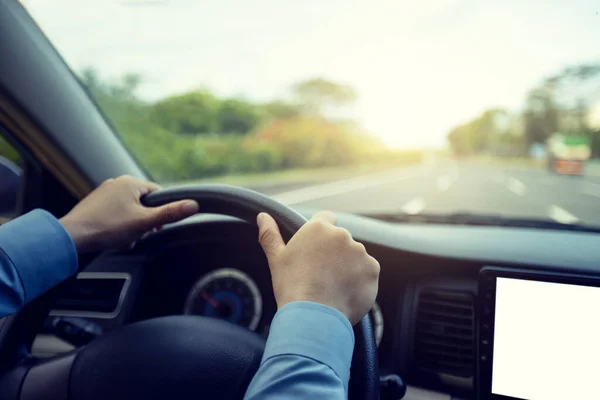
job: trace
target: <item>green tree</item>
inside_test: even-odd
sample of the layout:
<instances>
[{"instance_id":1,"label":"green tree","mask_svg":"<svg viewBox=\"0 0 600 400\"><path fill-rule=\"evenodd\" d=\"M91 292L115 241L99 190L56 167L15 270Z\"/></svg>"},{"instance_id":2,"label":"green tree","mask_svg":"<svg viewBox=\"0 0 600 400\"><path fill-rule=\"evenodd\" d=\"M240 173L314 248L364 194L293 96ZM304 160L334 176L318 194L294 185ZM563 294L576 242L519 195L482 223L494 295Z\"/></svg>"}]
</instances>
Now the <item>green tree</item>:
<instances>
[{"instance_id":1,"label":"green tree","mask_svg":"<svg viewBox=\"0 0 600 400\"><path fill-rule=\"evenodd\" d=\"M363 133L361 127L351 120L327 118L312 113L322 112L325 108L349 104L357 96L350 88L323 80L311 80L295 86L294 93L299 102L278 100L265 104L256 104L240 98L219 99L208 90L199 90L168 97L152 104L142 101L136 94L144 79L138 74L127 74L116 80L105 81L94 69L89 68L81 72L80 77L127 147L156 180L172 182L232 173L258 172L284 168L347 165L363 161L376 162L402 159L405 163L418 158L385 150L382 145Z\"/></svg>"},{"instance_id":2,"label":"green tree","mask_svg":"<svg viewBox=\"0 0 600 400\"><path fill-rule=\"evenodd\" d=\"M268 120L281 119L287 119L297 117L301 114L301 110L299 106L282 100L276 100L265 104L261 107L264 118Z\"/></svg>"},{"instance_id":3,"label":"green tree","mask_svg":"<svg viewBox=\"0 0 600 400\"><path fill-rule=\"evenodd\" d=\"M206 90L200 90L169 97L154 104L151 108L151 116L154 121L163 128L175 133L186 134L196 134L217 133L219 126L218 112L219 110L219 100L210 92Z\"/></svg>"},{"instance_id":4,"label":"green tree","mask_svg":"<svg viewBox=\"0 0 600 400\"><path fill-rule=\"evenodd\" d=\"M507 146L506 143L511 126L511 117L507 111L502 109L491 109L485 111L477 117L467 122L452 129L448 135L448 140L453 149L460 154L466 154L482 152L493 153L504 153Z\"/></svg>"},{"instance_id":5,"label":"green tree","mask_svg":"<svg viewBox=\"0 0 600 400\"><path fill-rule=\"evenodd\" d=\"M82 70L80 74L80 79L83 84L94 94L104 91L103 83L100 78L98 72L94 68L88 67Z\"/></svg>"},{"instance_id":6,"label":"green tree","mask_svg":"<svg viewBox=\"0 0 600 400\"><path fill-rule=\"evenodd\" d=\"M16 164L21 165L21 158L19 154L15 148L7 142L4 138L0 137L0 156L2 156L8 159Z\"/></svg>"},{"instance_id":7,"label":"green tree","mask_svg":"<svg viewBox=\"0 0 600 400\"><path fill-rule=\"evenodd\" d=\"M329 107L337 107L351 104L356 100L357 96L356 92L351 87L321 78L314 78L295 84L292 88L292 93L297 102L307 113L314 114L323 114L325 109Z\"/></svg>"},{"instance_id":8,"label":"green tree","mask_svg":"<svg viewBox=\"0 0 600 400\"><path fill-rule=\"evenodd\" d=\"M524 109L518 118L513 118L515 123L504 132L497 126L498 118L504 118L499 110L489 110L473 120L452 129L448 136L448 141L454 150L461 153L469 153L492 150L497 153L497 149L505 149L510 148L512 153L518 152L525 153L533 143L544 143L554 132L586 134L592 145L592 154L600 157L600 127L590 127L588 121L591 106L600 100L600 64L590 63L564 68L556 74L545 79L527 93ZM522 129L514 129L516 124Z\"/></svg>"},{"instance_id":9,"label":"green tree","mask_svg":"<svg viewBox=\"0 0 600 400\"><path fill-rule=\"evenodd\" d=\"M590 114L592 106L600 101L600 63L588 63L565 69L559 78L563 86L567 86L566 82L570 82L570 94L575 103L570 112L573 116L571 119L578 132L585 134L588 138L591 147L592 157L600 157L600 126L590 126L588 118Z\"/></svg>"},{"instance_id":10,"label":"green tree","mask_svg":"<svg viewBox=\"0 0 600 400\"><path fill-rule=\"evenodd\" d=\"M115 84L108 86L108 92L112 95L119 98L128 100L137 101L136 92L139 87L143 81L141 75L133 73L128 73L123 76L120 81Z\"/></svg>"},{"instance_id":11,"label":"green tree","mask_svg":"<svg viewBox=\"0 0 600 400\"><path fill-rule=\"evenodd\" d=\"M542 84L531 91L528 96L524 116L527 144L544 142L550 134L559 131L566 134L585 134L591 142L593 156L600 156L600 141L598 127L591 127L588 123L588 118L592 105L600 100L600 63L589 63L572 66L565 68L558 73L546 79Z\"/></svg>"},{"instance_id":12,"label":"green tree","mask_svg":"<svg viewBox=\"0 0 600 400\"><path fill-rule=\"evenodd\" d=\"M87 67L82 70L79 77L82 84L95 96L100 95L110 96L121 99L133 100L137 101L136 92L139 87L143 82L142 75L135 73L130 73L123 75L118 81L108 83L103 80L95 69L91 67Z\"/></svg>"},{"instance_id":13,"label":"green tree","mask_svg":"<svg viewBox=\"0 0 600 400\"><path fill-rule=\"evenodd\" d=\"M524 134L528 145L536 143L545 143L550 136L559 129L559 115L560 111L555 99L555 84L551 82L546 82L545 84L530 91L527 96L525 108L523 116L524 120Z\"/></svg>"},{"instance_id":14,"label":"green tree","mask_svg":"<svg viewBox=\"0 0 600 400\"><path fill-rule=\"evenodd\" d=\"M245 134L257 126L260 120L260 114L257 106L245 100L241 99L232 98L223 100L218 106L217 119L218 131L221 133L226 133Z\"/></svg>"}]
</instances>

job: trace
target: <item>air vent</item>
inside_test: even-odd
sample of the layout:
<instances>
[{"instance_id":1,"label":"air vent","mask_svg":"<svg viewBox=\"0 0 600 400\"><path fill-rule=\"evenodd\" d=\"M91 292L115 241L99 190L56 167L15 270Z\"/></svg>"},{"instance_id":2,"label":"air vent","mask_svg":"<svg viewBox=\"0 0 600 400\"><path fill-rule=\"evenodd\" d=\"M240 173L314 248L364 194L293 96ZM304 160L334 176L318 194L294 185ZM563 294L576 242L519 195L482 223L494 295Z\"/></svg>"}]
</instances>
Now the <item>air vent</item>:
<instances>
[{"instance_id":1,"label":"air vent","mask_svg":"<svg viewBox=\"0 0 600 400\"><path fill-rule=\"evenodd\" d=\"M443 374L464 378L471 378L474 374L474 296L468 292L431 289L424 289L419 296L418 306L416 318L415 343L415 360L417 367L424 372Z\"/></svg>"},{"instance_id":2,"label":"air vent","mask_svg":"<svg viewBox=\"0 0 600 400\"><path fill-rule=\"evenodd\" d=\"M77 275L77 278L69 282L64 286L60 296L50 313L51 316L64 316L87 317L111 318L119 313L121 304L123 300L125 291L129 288L130 274L122 273L84 272Z\"/></svg>"}]
</instances>

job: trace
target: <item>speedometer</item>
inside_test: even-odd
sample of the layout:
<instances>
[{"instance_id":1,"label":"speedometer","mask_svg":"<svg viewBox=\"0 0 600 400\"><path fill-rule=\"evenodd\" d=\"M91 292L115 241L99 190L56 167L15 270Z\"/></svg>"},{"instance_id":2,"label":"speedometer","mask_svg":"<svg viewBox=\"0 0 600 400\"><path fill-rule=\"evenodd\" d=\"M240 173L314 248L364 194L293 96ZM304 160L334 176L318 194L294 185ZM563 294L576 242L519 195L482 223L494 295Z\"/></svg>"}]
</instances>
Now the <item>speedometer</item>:
<instances>
[{"instance_id":1,"label":"speedometer","mask_svg":"<svg viewBox=\"0 0 600 400\"><path fill-rule=\"evenodd\" d=\"M260 320L262 313L262 300L260 292L255 282L246 274L239 270L228 268L224 268L210 272L199 280L192 288L185 303L184 314L198 315L223 319L236 324L255 330Z\"/></svg>"}]
</instances>

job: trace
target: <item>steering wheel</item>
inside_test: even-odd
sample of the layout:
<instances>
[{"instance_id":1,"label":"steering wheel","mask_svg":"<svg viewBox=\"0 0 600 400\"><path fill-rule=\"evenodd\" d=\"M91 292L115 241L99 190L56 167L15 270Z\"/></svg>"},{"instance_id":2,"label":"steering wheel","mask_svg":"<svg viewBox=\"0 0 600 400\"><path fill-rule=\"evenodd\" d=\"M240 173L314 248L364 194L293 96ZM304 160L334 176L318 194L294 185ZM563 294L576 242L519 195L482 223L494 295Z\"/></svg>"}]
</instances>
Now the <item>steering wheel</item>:
<instances>
[{"instance_id":1,"label":"steering wheel","mask_svg":"<svg viewBox=\"0 0 600 400\"><path fill-rule=\"evenodd\" d=\"M259 366L264 348L264 339L257 334L239 326L217 319L195 316L169 316L134 323L97 338L84 347L49 359L36 359L22 351L24 342L14 339L19 337L19 327L38 326L31 318L44 318L47 314L47 305L44 313L38 312L15 321L11 329L13 335L1 335L10 345L7 352L5 341L1 355L4 363L0 391L2 399L21 400L74 400L167 399L196 399L200 398L241 399ZM284 237L289 238L307 221L300 214L278 202L254 191L226 185L193 185L160 190L149 194L141 200L146 206L157 206L183 199L195 199L201 206L202 212L230 215L254 224L258 212L270 213L277 222ZM370 320L366 315L355 327L355 345L350 374L349 396L356 399L375 400L379 399L379 381L376 345Z\"/></svg>"}]
</instances>

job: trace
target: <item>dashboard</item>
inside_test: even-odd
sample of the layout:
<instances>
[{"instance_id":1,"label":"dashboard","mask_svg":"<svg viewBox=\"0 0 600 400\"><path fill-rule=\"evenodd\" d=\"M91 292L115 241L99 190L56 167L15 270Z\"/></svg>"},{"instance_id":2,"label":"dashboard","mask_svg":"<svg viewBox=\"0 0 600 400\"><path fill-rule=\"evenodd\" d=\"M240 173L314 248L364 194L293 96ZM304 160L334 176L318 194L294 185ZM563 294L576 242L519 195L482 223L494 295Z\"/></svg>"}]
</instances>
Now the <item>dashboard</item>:
<instances>
[{"instance_id":1,"label":"dashboard","mask_svg":"<svg viewBox=\"0 0 600 400\"><path fill-rule=\"evenodd\" d=\"M339 214L339 225L348 229L381 264L380 286L376 305L369 314L376 328L381 375L398 374L408 385L407 399L455 399L486 398L477 392L480 350L478 327L483 312L480 306L480 273L490 267L548 273L600 275L600 235L585 233L499 227L397 224L349 214ZM67 285L33 346L34 355L47 356L84 344L96 336L132 322L166 315L189 314L221 318L244 326L266 337L276 309L267 262L257 242L257 228L231 217L211 215L200 215L151 234L130 251L105 253L93 261L77 279ZM309 218L312 210L298 210Z\"/></svg>"}]
</instances>

